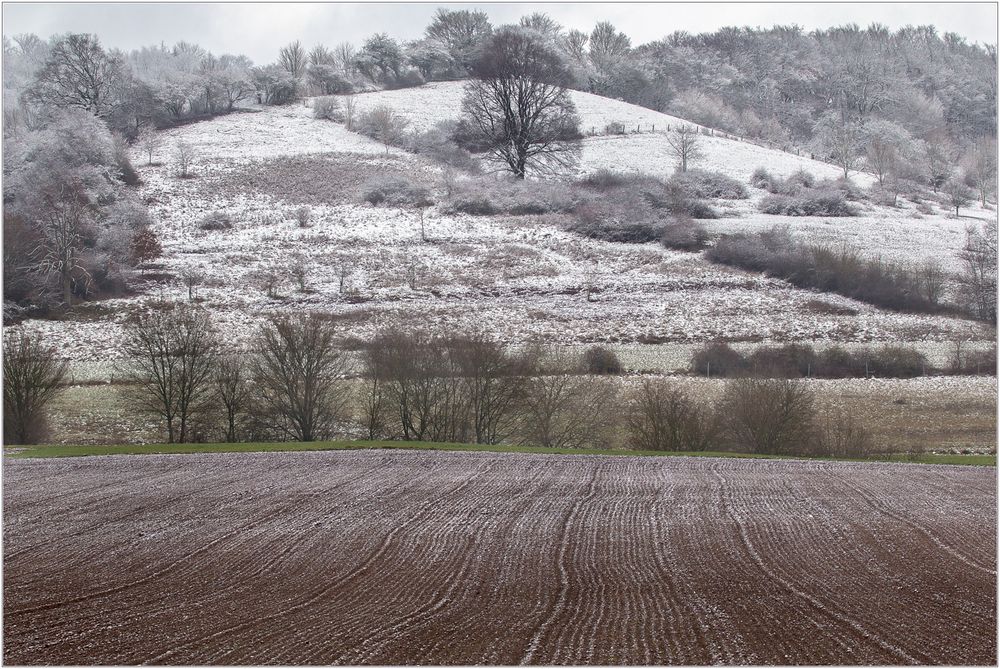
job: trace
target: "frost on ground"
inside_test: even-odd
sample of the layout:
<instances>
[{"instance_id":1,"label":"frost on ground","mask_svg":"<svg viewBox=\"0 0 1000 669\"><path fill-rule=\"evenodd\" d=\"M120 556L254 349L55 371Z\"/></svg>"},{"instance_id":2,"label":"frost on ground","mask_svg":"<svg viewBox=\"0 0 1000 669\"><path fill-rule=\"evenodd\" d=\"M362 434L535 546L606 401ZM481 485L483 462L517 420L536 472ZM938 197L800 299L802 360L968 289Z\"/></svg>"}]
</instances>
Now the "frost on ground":
<instances>
[{"instance_id":1,"label":"frost on ground","mask_svg":"<svg viewBox=\"0 0 1000 669\"><path fill-rule=\"evenodd\" d=\"M360 198L369 182L403 175L443 195L443 175L438 167L354 133L333 122L314 120L307 105L250 110L166 131L159 164L147 165L138 152L133 157L164 253L158 268L136 277L137 296L80 305L78 315L57 321L32 321L25 326L43 332L71 361L114 360L125 320L162 299L192 300L213 310L226 342L240 347L268 314L329 312L341 324L345 338L364 338L397 322L458 331L486 330L506 342L696 345L708 341L752 341L923 342L929 344L994 338L991 330L973 322L948 317L891 313L838 296L795 289L780 281L708 263L699 255L667 250L656 244L628 245L590 241L564 231L562 216L478 217L445 214L439 206L425 210L423 230L417 210L367 205ZM931 254L954 269L954 257L964 238L964 221L871 207L858 219L793 219L756 214L752 206L763 192L747 203L717 203L727 217L706 224L717 232L759 229L786 222L796 234L824 242L850 241L869 252L917 264ZM667 174L671 163L662 156L662 135L586 139L584 164ZM394 104L422 128L457 110L460 81L357 96L360 109L379 103ZM743 173L760 165L780 174L804 164L829 172L829 165L719 137L704 138L718 167L742 179ZM601 125L616 119L640 123L672 118L639 107L582 93L573 93L585 124ZM178 179L169 164L170 147L178 140L195 146L194 179ZM228 215L229 229L205 230L200 225L208 215ZM299 223L299 210L308 207L308 221Z\"/></svg>"},{"instance_id":2,"label":"frost on ground","mask_svg":"<svg viewBox=\"0 0 1000 669\"><path fill-rule=\"evenodd\" d=\"M718 665L994 664L996 660L996 469L985 467L682 458L373 451L304 453L117 456L5 462L4 563L4 659L7 664L352 665L488 664L493 665Z\"/></svg>"}]
</instances>

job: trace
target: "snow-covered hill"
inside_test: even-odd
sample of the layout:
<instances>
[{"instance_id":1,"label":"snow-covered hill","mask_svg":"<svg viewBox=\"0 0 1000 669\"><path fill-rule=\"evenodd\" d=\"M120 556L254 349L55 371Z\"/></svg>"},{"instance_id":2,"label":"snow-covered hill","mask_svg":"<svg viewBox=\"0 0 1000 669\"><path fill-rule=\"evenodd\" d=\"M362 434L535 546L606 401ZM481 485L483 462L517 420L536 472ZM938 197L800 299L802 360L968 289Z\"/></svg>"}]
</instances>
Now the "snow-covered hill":
<instances>
[{"instance_id":1,"label":"snow-covered hill","mask_svg":"<svg viewBox=\"0 0 1000 669\"><path fill-rule=\"evenodd\" d=\"M667 176L675 171L675 161L670 155L666 134L681 125L696 126L691 122L636 105L579 91L571 91L571 97L580 118L582 132L588 137L584 140L580 171L586 174L601 168ZM784 177L800 169L807 170L819 178L836 178L842 174L839 168L810 158L726 137L706 135L701 139L704 158L696 166L701 169L719 171L745 182L756 168L765 167L773 174ZM431 83L417 88L359 94L354 96L359 112L381 105L388 105L409 120L412 128L424 131L443 121L458 119L460 113L464 81ZM606 135L605 129L611 123L625 126L626 135ZM862 185L870 185L871 177L860 174L855 177Z\"/></svg>"},{"instance_id":2,"label":"snow-covered hill","mask_svg":"<svg viewBox=\"0 0 1000 669\"><path fill-rule=\"evenodd\" d=\"M483 329L508 342L659 344L689 347L702 342L784 340L945 342L990 336L988 329L961 319L887 312L842 297L793 289L783 282L710 264L699 255L668 250L656 244L630 245L591 241L565 231L560 215L474 217L448 214L433 206L426 215L426 240L421 238L418 214L411 210L367 205L358 196L365 183L388 175L407 176L433 188L439 201L445 198L441 169L416 156L384 147L333 122L314 120L307 105L250 110L166 131L154 166L136 152L133 158L142 179L141 195L147 202L164 249L160 279L141 281L139 296L88 304L85 319L30 322L29 327L44 330L70 359L114 359L123 324L132 312L160 299L188 299L182 276L198 276L193 298L213 311L227 342L239 347L269 313L324 312L337 319L345 336L363 338L401 321L456 331ZM914 219L912 209L892 210L869 205L859 219L792 219L761 215L744 203L717 203L727 217L708 223L713 230L758 229L782 222L822 242L849 240L870 251L908 262L953 258L962 243L965 222L940 211ZM836 169L823 163L729 139L705 137L706 167L745 180L757 166L782 175L803 167L818 176L836 176ZM661 134L643 134L585 139L582 169L608 168L666 175L673 171ZM439 83L413 89L358 95L359 108L390 104L422 128L457 114L462 83ZM611 122L676 123L677 119L613 100L573 93L584 123L602 127ZM195 178L180 179L173 175L169 150L179 140L196 147ZM206 215L221 212L230 215L231 228L207 231L198 225ZM306 290L301 291L292 274L297 266L306 270ZM308 223L299 224L297 211L309 207ZM277 290L268 290L274 276L281 280ZM340 267L348 267L341 292Z\"/></svg>"}]
</instances>

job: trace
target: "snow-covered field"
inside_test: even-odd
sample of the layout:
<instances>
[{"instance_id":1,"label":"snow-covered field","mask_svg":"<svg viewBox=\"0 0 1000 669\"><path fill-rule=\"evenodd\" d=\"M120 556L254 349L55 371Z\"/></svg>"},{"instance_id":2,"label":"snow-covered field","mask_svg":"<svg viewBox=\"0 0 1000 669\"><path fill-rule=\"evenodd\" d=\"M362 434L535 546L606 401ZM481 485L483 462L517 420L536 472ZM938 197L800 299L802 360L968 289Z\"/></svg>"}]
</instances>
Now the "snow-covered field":
<instances>
[{"instance_id":1,"label":"snow-covered field","mask_svg":"<svg viewBox=\"0 0 1000 669\"><path fill-rule=\"evenodd\" d=\"M71 361L112 361L124 323L132 310L162 299L188 299L182 276L198 275L193 299L212 310L227 342L240 347L269 313L333 313L348 338L363 338L400 322L457 331L483 329L510 343L542 341L565 345L600 342L622 345L664 345L665 355L708 341L754 341L921 342L945 346L952 340L989 340L994 332L973 322L944 317L892 313L844 298L794 289L782 282L708 263L700 255L671 251L654 244L630 245L590 241L565 231L560 216L478 217L445 214L438 206L425 211L425 239L421 238L419 214L412 210L370 206L359 197L366 182L388 175L406 175L444 194L440 169L411 154L390 150L335 123L313 119L307 105L252 110L164 131L164 144L150 166L138 152L133 156L165 255L154 278L137 277L139 296L85 305L78 319L28 322L27 327L43 331ZM822 242L849 241L870 252L912 263L932 256L954 268L954 256L962 243L965 223L939 215L911 218L908 213L871 206L857 219L795 219L759 215L751 202L719 203L727 217L707 223L718 233L788 223L795 233ZM731 140L706 138L713 167L741 179L759 165L781 175L806 163L817 176L834 176L829 165ZM660 152L662 135L586 139L584 164L667 174L671 164ZM456 111L462 84L445 83L358 96L359 105L392 104L423 128ZM615 120L650 122L669 117L625 103L574 92L584 123L598 125ZM170 165L170 149L179 140L196 147L195 178L177 179ZM198 223L213 212L230 216L232 229L204 231ZM306 291L292 278L295 267L305 268ZM296 219L296 210L309 206L309 222L304 228ZM271 275L279 277L277 290L266 290ZM636 367L671 370L668 364Z\"/></svg>"}]
</instances>

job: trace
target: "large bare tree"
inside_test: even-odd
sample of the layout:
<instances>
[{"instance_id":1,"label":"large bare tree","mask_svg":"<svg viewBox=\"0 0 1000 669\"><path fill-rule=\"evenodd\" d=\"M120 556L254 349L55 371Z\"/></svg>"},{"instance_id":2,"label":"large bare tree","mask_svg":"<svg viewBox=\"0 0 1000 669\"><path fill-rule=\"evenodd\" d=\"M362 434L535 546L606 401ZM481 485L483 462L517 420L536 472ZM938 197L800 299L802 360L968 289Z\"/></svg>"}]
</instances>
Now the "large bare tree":
<instances>
[{"instance_id":1,"label":"large bare tree","mask_svg":"<svg viewBox=\"0 0 1000 669\"><path fill-rule=\"evenodd\" d=\"M524 179L529 169L546 173L573 166L579 157L579 120L567 90L572 79L569 69L556 50L534 31L514 26L506 26L497 30L485 44L473 68L475 79L467 85L463 102L463 112L469 125L477 136L477 143L492 157L498 161L518 179Z\"/></svg>"},{"instance_id":2,"label":"large bare tree","mask_svg":"<svg viewBox=\"0 0 1000 669\"><path fill-rule=\"evenodd\" d=\"M252 360L253 381L270 428L297 441L308 442L329 437L344 409L348 396L341 380L347 370L346 356L336 345L336 329L330 320L312 315L301 319L276 318L265 324L255 338L254 345L257 354Z\"/></svg>"},{"instance_id":3,"label":"large bare tree","mask_svg":"<svg viewBox=\"0 0 1000 669\"><path fill-rule=\"evenodd\" d=\"M5 333L3 345L3 394L4 400L3 421L4 442L8 444L27 444L34 443L44 436L45 417L44 408L56 395L67 371L67 363L56 358L54 349L44 346L39 338L18 328Z\"/></svg>"},{"instance_id":4,"label":"large bare tree","mask_svg":"<svg viewBox=\"0 0 1000 669\"><path fill-rule=\"evenodd\" d=\"M190 441L193 436L192 423L195 417L210 406L212 384L218 348L218 340L208 312L201 309L183 306L171 306L166 309L139 315L126 329L123 349L126 359L124 371L127 382L123 389L141 410L157 415L163 420L169 443Z\"/></svg>"}]
</instances>

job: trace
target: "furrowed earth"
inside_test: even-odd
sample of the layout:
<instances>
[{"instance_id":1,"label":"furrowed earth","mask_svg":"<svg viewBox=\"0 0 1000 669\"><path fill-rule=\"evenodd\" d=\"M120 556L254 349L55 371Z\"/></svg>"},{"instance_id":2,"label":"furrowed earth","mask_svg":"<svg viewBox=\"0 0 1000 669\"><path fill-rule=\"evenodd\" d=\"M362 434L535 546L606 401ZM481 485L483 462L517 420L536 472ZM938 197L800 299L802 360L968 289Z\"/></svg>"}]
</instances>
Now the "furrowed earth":
<instances>
[{"instance_id":1,"label":"furrowed earth","mask_svg":"<svg viewBox=\"0 0 1000 669\"><path fill-rule=\"evenodd\" d=\"M6 459L4 489L4 662L10 664L722 664L996 664L996 469L979 467L698 458L655 458L369 450L332 452L37 459Z\"/></svg>"}]
</instances>

